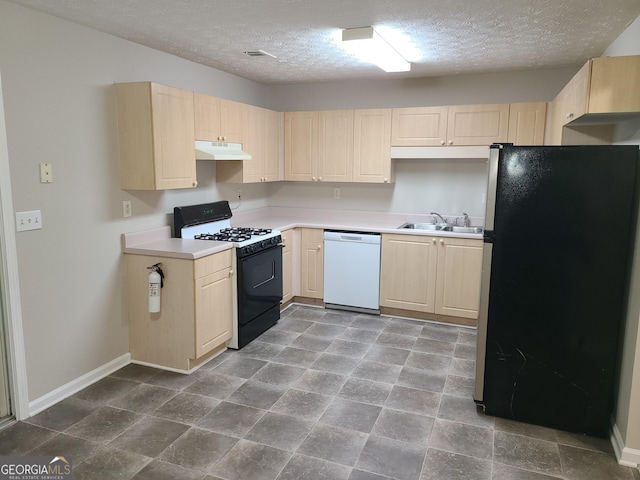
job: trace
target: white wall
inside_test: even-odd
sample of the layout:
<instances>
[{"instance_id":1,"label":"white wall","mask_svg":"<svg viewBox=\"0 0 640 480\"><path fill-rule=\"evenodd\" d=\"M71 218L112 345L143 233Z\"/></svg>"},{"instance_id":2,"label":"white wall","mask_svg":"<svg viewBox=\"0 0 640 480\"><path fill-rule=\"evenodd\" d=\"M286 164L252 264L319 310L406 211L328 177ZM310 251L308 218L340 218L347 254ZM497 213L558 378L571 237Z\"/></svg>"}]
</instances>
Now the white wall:
<instances>
[{"instance_id":1,"label":"white wall","mask_svg":"<svg viewBox=\"0 0 640 480\"><path fill-rule=\"evenodd\" d=\"M123 316L120 234L163 225L175 205L212 201L229 197L232 190L215 184L213 163L198 165L199 189L163 192L124 192L118 186L115 101L112 83L122 81L150 80L187 89L212 93L253 104L263 104L267 94L264 86L0 0L0 69L2 73L13 201L15 211L41 209L44 229L16 234L28 380L29 400L33 400L128 352L128 329ZM266 205L266 187L258 185L245 191L244 207ZM39 162L52 162L54 183L39 184ZM123 220L121 204L124 199L131 199L134 217Z\"/></svg>"},{"instance_id":2,"label":"white wall","mask_svg":"<svg viewBox=\"0 0 640 480\"><path fill-rule=\"evenodd\" d=\"M620 377L620 384L615 415L616 425L621 434L624 445L623 458L634 459L635 463L640 462L640 330L639 326L640 310L640 218L637 228L636 252L633 261L632 277L630 289L631 295L625 328ZM602 56L640 55L640 16L606 49ZM617 127L615 133L615 143L636 145L640 144L640 120L631 120Z\"/></svg>"}]
</instances>

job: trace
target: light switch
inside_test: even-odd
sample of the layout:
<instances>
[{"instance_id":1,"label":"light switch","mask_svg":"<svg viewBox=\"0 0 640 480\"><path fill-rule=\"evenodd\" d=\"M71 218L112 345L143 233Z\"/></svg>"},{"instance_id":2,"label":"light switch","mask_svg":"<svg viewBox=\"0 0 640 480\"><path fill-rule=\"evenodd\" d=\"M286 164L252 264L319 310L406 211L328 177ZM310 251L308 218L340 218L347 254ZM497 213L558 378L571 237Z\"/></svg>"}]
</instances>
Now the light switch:
<instances>
[{"instance_id":1,"label":"light switch","mask_svg":"<svg viewBox=\"0 0 640 480\"><path fill-rule=\"evenodd\" d=\"M43 183L52 183L53 179L52 172L52 164L50 163L40 163L40 182Z\"/></svg>"}]
</instances>

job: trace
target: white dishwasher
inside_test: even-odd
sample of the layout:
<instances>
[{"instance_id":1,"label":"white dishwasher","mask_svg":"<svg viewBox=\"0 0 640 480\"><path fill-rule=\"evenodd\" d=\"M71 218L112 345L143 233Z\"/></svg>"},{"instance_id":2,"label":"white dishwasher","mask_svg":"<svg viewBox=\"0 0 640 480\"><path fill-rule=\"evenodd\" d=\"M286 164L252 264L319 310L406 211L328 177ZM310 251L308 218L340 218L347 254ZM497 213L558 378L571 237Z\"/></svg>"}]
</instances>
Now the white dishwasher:
<instances>
[{"instance_id":1,"label":"white dishwasher","mask_svg":"<svg viewBox=\"0 0 640 480\"><path fill-rule=\"evenodd\" d=\"M380 234L342 231L324 231L324 300L326 308L332 308L379 313L380 248L381 240Z\"/></svg>"}]
</instances>

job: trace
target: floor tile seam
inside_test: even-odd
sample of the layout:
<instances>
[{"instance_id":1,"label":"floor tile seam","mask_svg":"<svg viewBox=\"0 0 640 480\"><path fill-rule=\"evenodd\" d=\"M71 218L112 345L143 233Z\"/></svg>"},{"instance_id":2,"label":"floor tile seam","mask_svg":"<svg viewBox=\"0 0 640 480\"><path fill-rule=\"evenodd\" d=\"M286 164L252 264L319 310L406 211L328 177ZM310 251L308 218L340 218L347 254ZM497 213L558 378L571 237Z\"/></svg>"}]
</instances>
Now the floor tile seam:
<instances>
[{"instance_id":1,"label":"floor tile seam","mask_svg":"<svg viewBox=\"0 0 640 480\"><path fill-rule=\"evenodd\" d=\"M427 445L425 452L425 456L419 478L421 480L425 472L425 468L427 464L428 455L430 450L447 453L471 459L477 461L487 462L490 467L490 478L493 479L493 453L491 459L483 459L462 453L456 452L452 452L441 448L437 448L430 445Z\"/></svg>"},{"instance_id":2,"label":"floor tile seam","mask_svg":"<svg viewBox=\"0 0 640 480\"><path fill-rule=\"evenodd\" d=\"M494 435L495 429L484 426L469 423L461 421L453 420L448 419L440 417L436 417L436 419L447 423L456 424L478 428L489 431L492 435L492 439L494 439L494 443L495 445L495 440ZM493 450L493 445L492 448Z\"/></svg>"},{"instance_id":3,"label":"floor tile seam","mask_svg":"<svg viewBox=\"0 0 640 480\"><path fill-rule=\"evenodd\" d=\"M566 478L565 475L565 470L561 463L561 471L559 478L556 474L552 474L541 470L535 470L519 465L518 466L505 463L498 460L493 460L493 464L504 466L540 475L545 475L552 478L561 480Z\"/></svg>"},{"instance_id":4,"label":"floor tile seam","mask_svg":"<svg viewBox=\"0 0 640 480\"><path fill-rule=\"evenodd\" d=\"M435 425L435 419L436 421L437 417L425 414L419 413L415 411L408 410L404 410L399 408L389 407L385 405L383 409L391 410L395 412L412 414L418 416L433 419Z\"/></svg>"},{"instance_id":5,"label":"floor tile seam","mask_svg":"<svg viewBox=\"0 0 640 480\"><path fill-rule=\"evenodd\" d=\"M598 453L609 456L615 456L615 453L613 451L613 446L611 451L604 451L595 447L593 447L582 445L574 445L558 440L554 443L557 443L559 447L561 446L566 447L589 451L589 452ZM639 469L640 471L640 466Z\"/></svg>"},{"instance_id":6,"label":"floor tile seam","mask_svg":"<svg viewBox=\"0 0 640 480\"><path fill-rule=\"evenodd\" d=\"M117 406L107 403L104 404L104 406L108 406L112 408L115 408L133 413L144 415L149 414L153 412L164 405L168 402L170 401L178 395L183 392L173 391L175 393L170 397L163 403L157 407L152 410L144 412L141 412L134 410L129 409L121 406ZM190 392L185 392L186 393L192 393Z\"/></svg>"}]
</instances>

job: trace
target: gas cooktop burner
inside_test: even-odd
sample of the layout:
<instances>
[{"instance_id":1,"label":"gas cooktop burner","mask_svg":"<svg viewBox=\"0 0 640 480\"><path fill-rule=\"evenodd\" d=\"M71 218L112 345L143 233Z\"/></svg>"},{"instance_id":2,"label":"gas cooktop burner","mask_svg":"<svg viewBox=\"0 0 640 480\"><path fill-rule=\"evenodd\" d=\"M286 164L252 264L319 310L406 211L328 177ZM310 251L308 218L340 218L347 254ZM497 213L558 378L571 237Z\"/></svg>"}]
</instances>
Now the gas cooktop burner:
<instances>
[{"instance_id":1,"label":"gas cooktop burner","mask_svg":"<svg viewBox=\"0 0 640 480\"><path fill-rule=\"evenodd\" d=\"M243 242L249 240L255 236L263 236L271 233L272 229L264 229L244 227L231 227L227 228L223 228L217 233L205 233L196 235L192 238L196 239L234 242Z\"/></svg>"}]
</instances>

